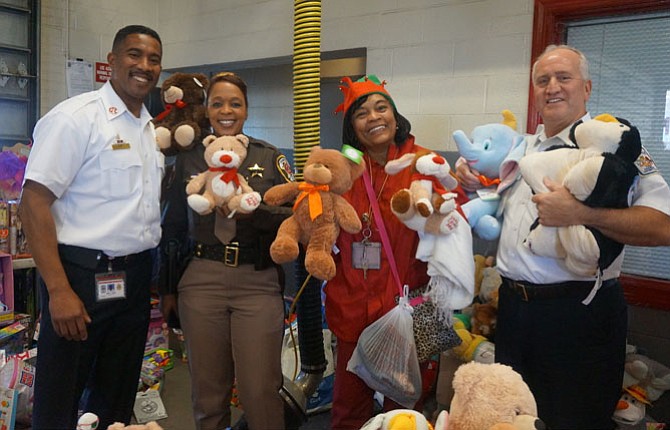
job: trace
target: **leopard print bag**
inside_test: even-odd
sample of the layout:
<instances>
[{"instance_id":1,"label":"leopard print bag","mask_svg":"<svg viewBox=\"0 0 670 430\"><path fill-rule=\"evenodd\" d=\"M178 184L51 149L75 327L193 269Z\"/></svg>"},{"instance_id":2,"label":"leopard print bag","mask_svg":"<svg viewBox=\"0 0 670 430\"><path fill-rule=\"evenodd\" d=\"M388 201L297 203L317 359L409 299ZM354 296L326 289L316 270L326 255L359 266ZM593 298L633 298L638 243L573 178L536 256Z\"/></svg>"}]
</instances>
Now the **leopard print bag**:
<instances>
[{"instance_id":1,"label":"leopard print bag","mask_svg":"<svg viewBox=\"0 0 670 430\"><path fill-rule=\"evenodd\" d=\"M454 329L453 325L449 325L445 320L439 321L437 311L434 304L426 297L424 301L413 306L413 311L412 315L413 323L413 330L419 363L424 362L434 355L455 347L460 345L462 341ZM410 302L414 299L423 295L426 290L426 286L422 286L409 292L408 298Z\"/></svg>"}]
</instances>

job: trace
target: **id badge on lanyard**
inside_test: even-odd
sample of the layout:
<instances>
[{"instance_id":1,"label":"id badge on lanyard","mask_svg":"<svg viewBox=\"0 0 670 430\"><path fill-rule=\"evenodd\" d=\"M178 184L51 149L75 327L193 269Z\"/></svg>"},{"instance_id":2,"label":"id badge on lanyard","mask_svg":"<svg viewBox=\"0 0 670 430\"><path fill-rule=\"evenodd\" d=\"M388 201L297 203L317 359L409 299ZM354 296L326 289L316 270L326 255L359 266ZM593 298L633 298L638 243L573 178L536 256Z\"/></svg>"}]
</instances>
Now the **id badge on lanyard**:
<instances>
[{"instance_id":1,"label":"id badge on lanyard","mask_svg":"<svg viewBox=\"0 0 670 430\"><path fill-rule=\"evenodd\" d=\"M359 242L352 242L352 264L355 269L363 270L364 278L367 279L367 271L371 269L374 270L379 270L381 267L381 243L369 240L372 234L369 225L363 231L363 240Z\"/></svg>"},{"instance_id":2,"label":"id badge on lanyard","mask_svg":"<svg viewBox=\"0 0 670 430\"><path fill-rule=\"evenodd\" d=\"M125 271L112 271L112 262L109 260L108 270L107 272L95 274L96 298L96 302L101 302L113 300L126 299L126 276Z\"/></svg>"}]
</instances>

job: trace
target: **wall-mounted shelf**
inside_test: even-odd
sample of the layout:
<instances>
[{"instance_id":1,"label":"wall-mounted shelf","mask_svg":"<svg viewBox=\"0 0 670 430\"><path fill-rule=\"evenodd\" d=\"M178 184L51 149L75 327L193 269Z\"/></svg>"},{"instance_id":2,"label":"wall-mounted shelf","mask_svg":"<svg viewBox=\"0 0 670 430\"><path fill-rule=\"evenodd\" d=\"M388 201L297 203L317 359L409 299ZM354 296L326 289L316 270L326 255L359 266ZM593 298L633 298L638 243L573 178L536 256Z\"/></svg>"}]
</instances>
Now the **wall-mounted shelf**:
<instances>
[{"instance_id":1,"label":"wall-mounted shelf","mask_svg":"<svg viewBox=\"0 0 670 430\"><path fill-rule=\"evenodd\" d=\"M0 76L5 76L19 78L24 78L33 79L37 78L37 76L31 75L23 75L15 73L0 73Z\"/></svg>"},{"instance_id":2,"label":"wall-mounted shelf","mask_svg":"<svg viewBox=\"0 0 670 430\"><path fill-rule=\"evenodd\" d=\"M4 2L0 2L0 10L9 11L7 12L27 13L31 13L31 9L24 7L19 6L10 4Z\"/></svg>"},{"instance_id":3,"label":"wall-mounted shelf","mask_svg":"<svg viewBox=\"0 0 670 430\"><path fill-rule=\"evenodd\" d=\"M30 98L26 97L7 95L0 95L0 100L4 101L23 102L31 102Z\"/></svg>"},{"instance_id":4,"label":"wall-mounted shelf","mask_svg":"<svg viewBox=\"0 0 670 430\"><path fill-rule=\"evenodd\" d=\"M0 135L0 148L18 142L25 142L29 141L34 126L39 116L40 71L39 66L40 0L0 0L0 26L13 29L2 33L0 37L0 116L5 122Z\"/></svg>"}]
</instances>

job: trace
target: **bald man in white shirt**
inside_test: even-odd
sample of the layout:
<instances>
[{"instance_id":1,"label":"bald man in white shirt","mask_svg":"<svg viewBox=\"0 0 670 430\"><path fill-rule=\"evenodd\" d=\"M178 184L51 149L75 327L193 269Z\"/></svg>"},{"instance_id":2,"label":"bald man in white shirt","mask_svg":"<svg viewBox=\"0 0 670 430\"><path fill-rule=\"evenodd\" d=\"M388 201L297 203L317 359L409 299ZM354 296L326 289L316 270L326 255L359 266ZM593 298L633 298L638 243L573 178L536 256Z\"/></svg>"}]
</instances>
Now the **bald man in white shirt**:
<instances>
[{"instance_id":1,"label":"bald man in white shirt","mask_svg":"<svg viewBox=\"0 0 670 430\"><path fill-rule=\"evenodd\" d=\"M618 278L623 260L623 252L602 274L602 285L597 289L597 278L579 276L569 271L562 259L536 256L523 242L536 218L544 226L586 225L623 244L643 246L670 246L670 189L656 168L641 168L638 163L639 180L628 209L592 208L578 201L560 184L548 183L549 192L534 195L526 182L520 178L505 193L503 200L503 225L498 247L497 267L504 280L499 293L499 311L497 321L495 361L510 365L521 374L535 396L540 417L551 429L616 429L611 418L621 393L627 330L627 307ZM588 63L583 53L573 47L551 45L535 62L532 73L535 104L543 120L535 135L526 137L526 154L545 150L555 145L570 145L569 130L576 121L591 119L585 108L591 92ZM461 163L456 171L463 188L472 190L480 187L476 173ZM591 292L597 292L591 301L587 300Z\"/></svg>"}]
</instances>

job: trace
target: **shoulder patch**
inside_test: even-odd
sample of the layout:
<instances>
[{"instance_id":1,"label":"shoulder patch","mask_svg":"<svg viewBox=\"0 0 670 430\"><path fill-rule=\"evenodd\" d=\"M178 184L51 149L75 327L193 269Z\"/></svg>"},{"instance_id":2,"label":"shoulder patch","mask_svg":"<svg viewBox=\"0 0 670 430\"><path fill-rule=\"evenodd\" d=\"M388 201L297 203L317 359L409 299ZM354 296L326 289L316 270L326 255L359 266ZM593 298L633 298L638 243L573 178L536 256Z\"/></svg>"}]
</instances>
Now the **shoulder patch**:
<instances>
[{"instance_id":1,"label":"shoulder patch","mask_svg":"<svg viewBox=\"0 0 670 430\"><path fill-rule=\"evenodd\" d=\"M640 156L638 158L635 162L637 168L641 175L646 175L658 172L658 169L653 159L649 153L646 148L642 147Z\"/></svg>"},{"instance_id":2,"label":"shoulder patch","mask_svg":"<svg viewBox=\"0 0 670 430\"><path fill-rule=\"evenodd\" d=\"M281 154L276 160L276 166L278 170L287 182L294 182L295 180L294 174L291 166L288 160L285 155Z\"/></svg>"}]
</instances>

